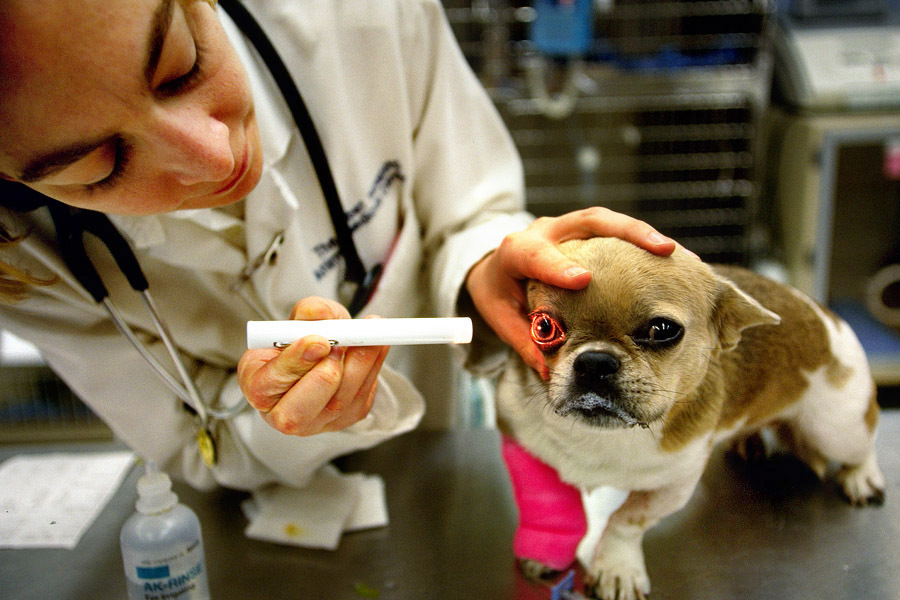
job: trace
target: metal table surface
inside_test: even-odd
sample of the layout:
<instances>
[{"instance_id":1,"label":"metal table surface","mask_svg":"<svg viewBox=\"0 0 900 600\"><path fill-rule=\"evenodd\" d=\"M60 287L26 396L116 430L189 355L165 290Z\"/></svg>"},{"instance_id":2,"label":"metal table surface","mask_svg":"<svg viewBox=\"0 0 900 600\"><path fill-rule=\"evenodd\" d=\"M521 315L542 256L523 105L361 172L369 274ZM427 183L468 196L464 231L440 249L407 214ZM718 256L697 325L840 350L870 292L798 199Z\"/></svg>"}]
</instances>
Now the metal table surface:
<instances>
[{"instance_id":1,"label":"metal table surface","mask_svg":"<svg viewBox=\"0 0 900 600\"><path fill-rule=\"evenodd\" d=\"M516 518L509 487L499 456L497 432L489 430L466 430L449 432L416 431L340 461L343 470L380 473L385 480L391 523L384 528L345 535L335 552L288 547L247 539L243 534L246 521L238 505L248 495L226 489L204 494L176 483L179 498L197 512L203 525L211 591L215 600L286 599L357 600L377 591L380 599L548 600L549 588L527 582L518 574L510 548ZM655 600L747 599L752 600L898 600L900 590L900 410L885 411L879 430L880 462L888 479L887 500L880 508L854 509L843 503L832 483L821 484L795 460L774 460L752 470L717 452L688 506L648 532L644 545ZM100 600L125 597L125 585L118 545L118 529L133 509L138 468L134 470L74 550L0 550L0 598L7 600ZM60 450L59 446L0 447L0 460L22 451ZM94 444L66 448L84 450L109 448Z\"/></svg>"}]
</instances>

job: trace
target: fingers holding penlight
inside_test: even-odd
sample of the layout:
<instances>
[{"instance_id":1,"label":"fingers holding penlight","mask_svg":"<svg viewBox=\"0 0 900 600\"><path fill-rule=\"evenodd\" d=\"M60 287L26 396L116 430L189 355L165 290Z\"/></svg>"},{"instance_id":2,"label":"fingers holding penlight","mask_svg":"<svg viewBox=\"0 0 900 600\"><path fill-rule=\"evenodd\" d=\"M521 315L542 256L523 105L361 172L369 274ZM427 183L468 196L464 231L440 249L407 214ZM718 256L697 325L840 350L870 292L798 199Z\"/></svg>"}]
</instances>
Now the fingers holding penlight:
<instances>
[{"instance_id":1,"label":"fingers holding penlight","mask_svg":"<svg viewBox=\"0 0 900 600\"><path fill-rule=\"evenodd\" d=\"M387 347L362 347L343 349L334 347L329 356L319 362L283 394L270 411L260 411L264 419L277 430L288 435L306 436L328 431L340 431L365 418L372 406L377 386L377 377L388 351Z\"/></svg>"},{"instance_id":2,"label":"fingers holding penlight","mask_svg":"<svg viewBox=\"0 0 900 600\"><path fill-rule=\"evenodd\" d=\"M315 296L305 298L296 303L293 308L290 317L291 320L313 321L331 319L349 319L350 315L346 308L336 301L320 297Z\"/></svg>"},{"instance_id":3,"label":"fingers holding penlight","mask_svg":"<svg viewBox=\"0 0 900 600\"><path fill-rule=\"evenodd\" d=\"M359 346L346 348L343 363L343 374L338 390L321 412L320 419L323 423L323 431L340 431L354 424L367 416L374 402L378 376L389 351L389 346ZM378 316L370 316L366 319L378 319Z\"/></svg>"},{"instance_id":4,"label":"fingers holding penlight","mask_svg":"<svg viewBox=\"0 0 900 600\"><path fill-rule=\"evenodd\" d=\"M344 358L344 375L338 390L322 412L322 419L327 422L324 426L323 431L340 431L365 418L371 409L374 402L377 385L378 375L389 351L389 346L369 346L348 348Z\"/></svg>"},{"instance_id":5,"label":"fingers holding penlight","mask_svg":"<svg viewBox=\"0 0 900 600\"><path fill-rule=\"evenodd\" d=\"M270 411L260 413L265 421L281 433L289 435L306 436L320 433L326 424L332 420L331 415L326 411L326 407L332 400L339 387L343 377L342 350L334 348L329 355L318 363L283 394Z\"/></svg>"},{"instance_id":6,"label":"fingers holding penlight","mask_svg":"<svg viewBox=\"0 0 900 600\"><path fill-rule=\"evenodd\" d=\"M332 349L327 339L320 336L308 336L281 350L270 349L260 350L249 350L242 356L237 369L239 384L247 400L253 407L262 412L269 412L297 382L313 371L320 362L332 353Z\"/></svg>"},{"instance_id":7,"label":"fingers holding penlight","mask_svg":"<svg viewBox=\"0 0 900 600\"><path fill-rule=\"evenodd\" d=\"M309 335L282 349L265 349L249 350L242 356L237 369L239 385L249 403L261 413L268 423L283 433L305 435L315 419L339 387L343 372L343 350L332 348L328 340L321 336ZM336 302L311 296L295 304L291 314L291 319L314 320L350 317L346 309Z\"/></svg>"},{"instance_id":8,"label":"fingers holding penlight","mask_svg":"<svg viewBox=\"0 0 900 600\"><path fill-rule=\"evenodd\" d=\"M378 375L388 352L387 346L332 348L327 338L316 335L308 335L280 350L268 348L246 351L238 366L238 379L242 390L250 403L270 426L285 434L303 436L344 429L366 417L374 401ZM328 319L348 319L349 315L343 306L333 301L312 297L297 302L290 316L295 320L314 321Z\"/></svg>"}]
</instances>

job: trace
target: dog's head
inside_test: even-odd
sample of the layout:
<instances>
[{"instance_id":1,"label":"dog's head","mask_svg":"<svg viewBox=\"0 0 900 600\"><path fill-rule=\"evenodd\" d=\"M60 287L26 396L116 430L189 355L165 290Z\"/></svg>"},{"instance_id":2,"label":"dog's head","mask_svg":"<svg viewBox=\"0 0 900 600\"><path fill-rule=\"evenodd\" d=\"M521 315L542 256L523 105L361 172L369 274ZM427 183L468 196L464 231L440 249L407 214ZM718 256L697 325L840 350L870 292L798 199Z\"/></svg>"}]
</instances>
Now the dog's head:
<instances>
[{"instance_id":1,"label":"dog's head","mask_svg":"<svg viewBox=\"0 0 900 600\"><path fill-rule=\"evenodd\" d=\"M548 389L552 408L560 415L576 418L600 427L646 426L664 418L674 404L686 397L702 382L710 362L719 352L736 347L743 329L760 324L776 324L780 319L697 259L678 249L671 257L658 257L627 242L611 238L570 241L559 246L564 253L593 273L590 285L581 291L569 291L532 281L527 285L533 339L543 354L549 370Z\"/></svg>"}]
</instances>

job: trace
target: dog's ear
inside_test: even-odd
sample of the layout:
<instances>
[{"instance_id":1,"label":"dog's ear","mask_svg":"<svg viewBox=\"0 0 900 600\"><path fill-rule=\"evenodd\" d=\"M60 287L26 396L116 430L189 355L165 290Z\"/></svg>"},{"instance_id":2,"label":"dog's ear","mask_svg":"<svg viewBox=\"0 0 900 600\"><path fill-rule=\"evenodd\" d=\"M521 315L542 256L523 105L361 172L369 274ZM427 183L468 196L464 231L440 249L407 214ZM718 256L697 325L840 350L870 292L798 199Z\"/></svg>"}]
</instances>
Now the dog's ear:
<instances>
[{"instance_id":1,"label":"dog's ear","mask_svg":"<svg viewBox=\"0 0 900 600\"><path fill-rule=\"evenodd\" d=\"M735 347L739 341L743 330L747 328L759 325L778 325L782 319L775 313L765 308L756 300L739 289L729 280L720 277L718 284L718 295L712 318L713 323L717 330L720 342L720 347L724 350L729 350Z\"/></svg>"}]
</instances>

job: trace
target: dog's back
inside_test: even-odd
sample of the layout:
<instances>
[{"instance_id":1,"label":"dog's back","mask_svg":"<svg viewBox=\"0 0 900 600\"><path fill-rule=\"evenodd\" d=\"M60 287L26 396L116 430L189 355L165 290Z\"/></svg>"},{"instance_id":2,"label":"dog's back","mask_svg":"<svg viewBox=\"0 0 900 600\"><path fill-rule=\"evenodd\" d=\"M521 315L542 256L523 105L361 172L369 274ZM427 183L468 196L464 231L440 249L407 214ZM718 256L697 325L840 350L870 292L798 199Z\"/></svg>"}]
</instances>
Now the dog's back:
<instances>
[{"instance_id":1,"label":"dog's back","mask_svg":"<svg viewBox=\"0 0 900 600\"><path fill-rule=\"evenodd\" d=\"M765 278L748 270L732 266L716 266L715 271L733 282L742 290L781 317L779 325L752 327L743 332L740 344L732 351L721 355L720 364L730 393L721 414L720 428L727 433L738 429L751 434L763 426L770 426L784 444L811 467L820 477L824 477L831 461L844 465L862 465L873 452L872 444L879 414L876 392L863 348L849 325L838 316L792 288Z\"/></svg>"}]
</instances>

